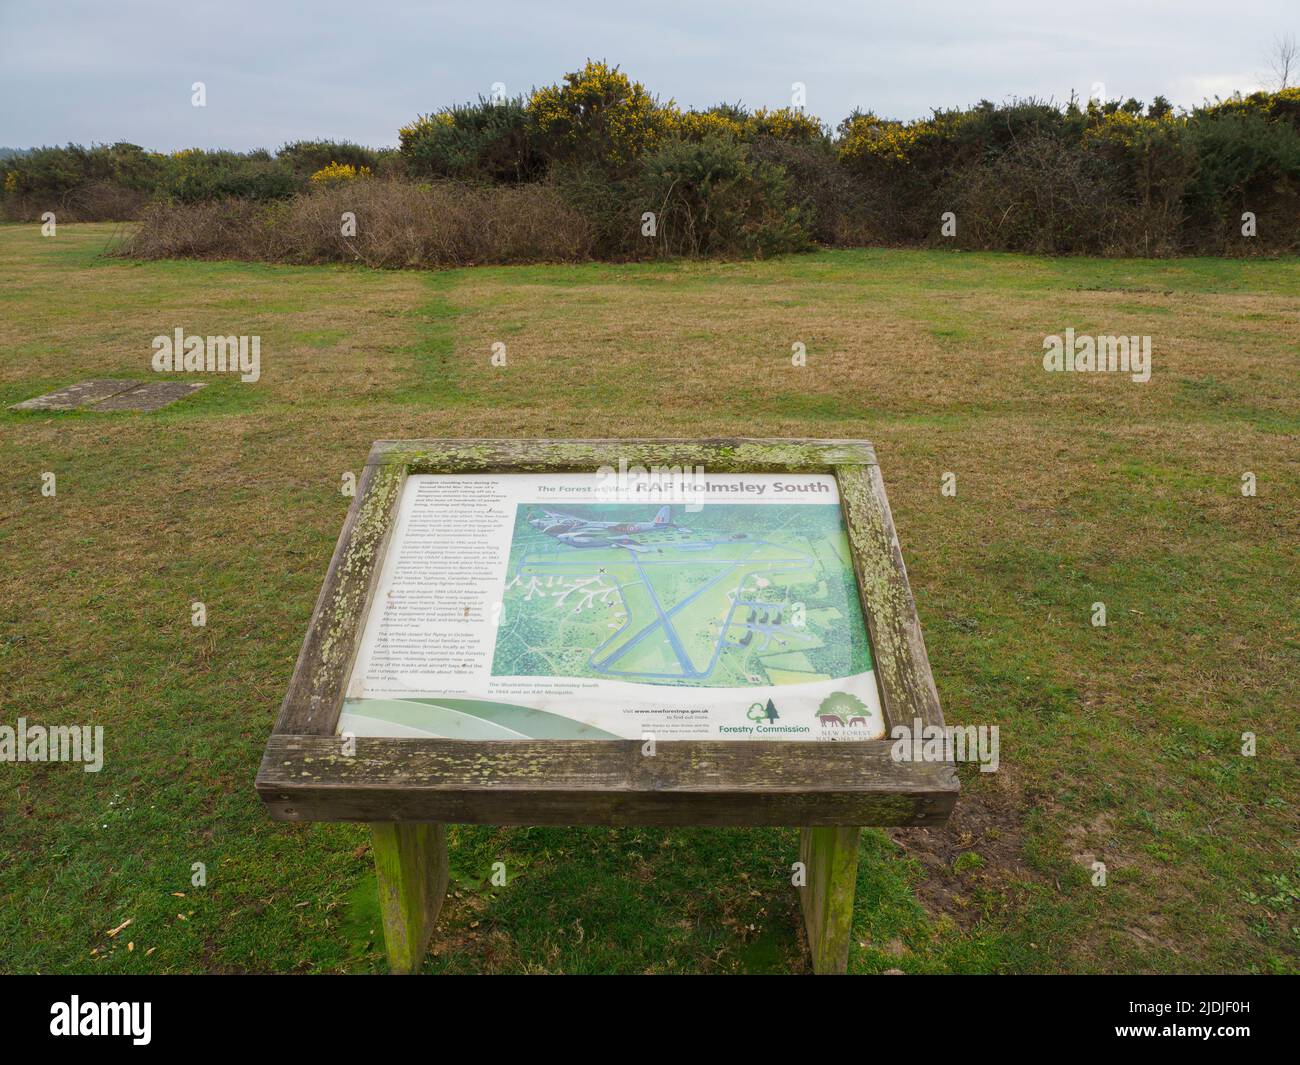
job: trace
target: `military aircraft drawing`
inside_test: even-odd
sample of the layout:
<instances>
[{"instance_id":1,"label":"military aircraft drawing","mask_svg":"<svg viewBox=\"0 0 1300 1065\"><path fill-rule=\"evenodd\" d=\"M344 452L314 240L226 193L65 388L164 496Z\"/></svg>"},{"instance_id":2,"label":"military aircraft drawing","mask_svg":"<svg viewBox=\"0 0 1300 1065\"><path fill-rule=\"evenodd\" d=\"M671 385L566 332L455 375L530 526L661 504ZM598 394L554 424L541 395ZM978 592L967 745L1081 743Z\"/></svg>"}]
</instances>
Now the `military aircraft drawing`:
<instances>
[{"instance_id":1,"label":"military aircraft drawing","mask_svg":"<svg viewBox=\"0 0 1300 1065\"><path fill-rule=\"evenodd\" d=\"M528 519L529 525L568 546L579 548L595 548L624 547L634 550L648 550L647 546L633 537L640 535L672 531L690 532L672 520L670 507L666 505L659 508L652 521L599 521L544 509Z\"/></svg>"}]
</instances>

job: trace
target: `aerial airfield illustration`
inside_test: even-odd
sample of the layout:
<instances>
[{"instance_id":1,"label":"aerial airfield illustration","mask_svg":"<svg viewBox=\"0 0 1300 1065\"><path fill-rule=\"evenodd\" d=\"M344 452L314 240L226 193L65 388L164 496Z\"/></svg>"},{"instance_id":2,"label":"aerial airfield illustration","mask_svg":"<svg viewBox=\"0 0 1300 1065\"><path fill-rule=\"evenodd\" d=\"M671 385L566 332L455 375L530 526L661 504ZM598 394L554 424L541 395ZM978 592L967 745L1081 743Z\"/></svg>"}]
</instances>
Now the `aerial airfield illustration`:
<instances>
[{"instance_id":1,"label":"aerial airfield illustration","mask_svg":"<svg viewBox=\"0 0 1300 1065\"><path fill-rule=\"evenodd\" d=\"M644 683L720 687L797 684L848 676L871 668L869 649L838 505L773 503L761 505L699 504L685 516L686 507L591 504L555 509L521 506L517 514L492 670L496 676L594 677Z\"/></svg>"}]
</instances>

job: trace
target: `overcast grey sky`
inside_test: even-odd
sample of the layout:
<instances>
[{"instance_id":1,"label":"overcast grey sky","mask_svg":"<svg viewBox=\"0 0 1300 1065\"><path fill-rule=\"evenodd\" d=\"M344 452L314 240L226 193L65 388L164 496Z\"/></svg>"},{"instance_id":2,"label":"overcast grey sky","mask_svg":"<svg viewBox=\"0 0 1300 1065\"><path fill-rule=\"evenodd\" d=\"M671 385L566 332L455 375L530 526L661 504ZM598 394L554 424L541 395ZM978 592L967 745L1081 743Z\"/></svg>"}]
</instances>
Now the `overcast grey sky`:
<instances>
[{"instance_id":1,"label":"overcast grey sky","mask_svg":"<svg viewBox=\"0 0 1300 1065\"><path fill-rule=\"evenodd\" d=\"M787 106L794 81L806 84L807 109L834 124L856 106L898 119L922 116L931 109L1028 94L1065 99L1073 89L1085 98L1099 81L1109 97L1168 95L1179 106L1260 86L1275 36L1300 32L1299 0L1134 0L1054 4L1040 0L850 2L843 0L616 3L526 0L450 3L379 0L307 3L188 0L152 3L135 0L0 0L0 146L128 141L164 151L185 147L271 148L301 138L348 139L372 145L395 144L397 128L418 114L485 94L499 81L513 94L556 81L591 57L616 63L658 95L689 107L738 100L750 106ZM191 107L191 84L206 84L207 107Z\"/></svg>"}]
</instances>

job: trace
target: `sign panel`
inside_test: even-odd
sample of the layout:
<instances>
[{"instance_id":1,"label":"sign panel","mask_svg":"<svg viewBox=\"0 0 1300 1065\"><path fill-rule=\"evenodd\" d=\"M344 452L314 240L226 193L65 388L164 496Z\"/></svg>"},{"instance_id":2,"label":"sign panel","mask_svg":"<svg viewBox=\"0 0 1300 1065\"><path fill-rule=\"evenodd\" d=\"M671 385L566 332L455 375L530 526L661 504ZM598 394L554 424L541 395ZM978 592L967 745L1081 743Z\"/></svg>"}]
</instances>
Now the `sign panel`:
<instances>
[{"instance_id":1,"label":"sign panel","mask_svg":"<svg viewBox=\"0 0 1300 1065\"><path fill-rule=\"evenodd\" d=\"M716 473L629 482L603 473L413 474L407 478L346 691L337 731L354 735L470 739L855 740L883 737L884 720L835 480L829 475Z\"/></svg>"}]
</instances>

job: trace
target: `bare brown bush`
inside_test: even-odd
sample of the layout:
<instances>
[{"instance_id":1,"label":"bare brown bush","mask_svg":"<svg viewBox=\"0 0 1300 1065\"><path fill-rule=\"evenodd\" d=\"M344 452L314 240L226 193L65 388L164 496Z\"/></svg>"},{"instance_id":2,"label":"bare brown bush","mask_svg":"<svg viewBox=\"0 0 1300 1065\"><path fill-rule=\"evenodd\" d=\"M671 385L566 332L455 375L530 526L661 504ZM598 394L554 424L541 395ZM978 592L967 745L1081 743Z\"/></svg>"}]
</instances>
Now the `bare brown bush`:
<instances>
[{"instance_id":1,"label":"bare brown bush","mask_svg":"<svg viewBox=\"0 0 1300 1065\"><path fill-rule=\"evenodd\" d=\"M138 229L123 242L117 254L142 259L175 258L240 259L292 263L357 262L376 267L446 267L485 264L582 261L590 257L594 240L591 224L547 185L481 187L447 183L426 185L384 180L358 180L318 189L286 201L262 204L237 199L194 204L156 203L145 208ZM355 217L355 235L345 235L346 214Z\"/></svg>"},{"instance_id":2,"label":"bare brown bush","mask_svg":"<svg viewBox=\"0 0 1300 1065\"><path fill-rule=\"evenodd\" d=\"M971 168L955 176L950 198L959 221L957 236L959 245L974 249L1020 250L1044 254L1079 252L1106 244L1119 223L1115 215L1116 200L1096 177L1088 172L1081 154L1071 146L1048 136L1030 138L999 157Z\"/></svg>"},{"instance_id":3,"label":"bare brown bush","mask_svg":"<svg viewBox=\"0 0 1300 1065\"><path fill-rule=\"evenodd\" d=\"M150 198L149 192L131 188L109 181L96 181L71 191L66 198L66 208L69 221L125 221L137 218Z\"/></svg>"},{"instance_id":4,"label":"bare brown bush","mask_svg":"<svg viewBox=\"0 0 1300 1065\"><path fill-rule=\"evenodd\" d=\"M1177 195L1135 197L1110 174L1094 165L1083 152L1048 135L1027 139L999 157L959 173L935 202L952 204L959 220L958 243L966 248L1032 252L1038 254L1101 254L1111 256L1164 256L1178 254L1182 217Z\"/></svg>"},{"instance_id":5,"label":"bare brown bush","mask_svg":"<svg viewBox=\"0 0 1300 1065\"><path fill-rule=\"evenodd\" d=\"M149 199L149 193L106 181L89 182L64 194L61 198L43 199L32 197L10 197L0 202L0 220L19 222L39 222L45 212L52 211L60 223L111 221L127 221L137 218Z\"/></svg>"}]
</instances>

